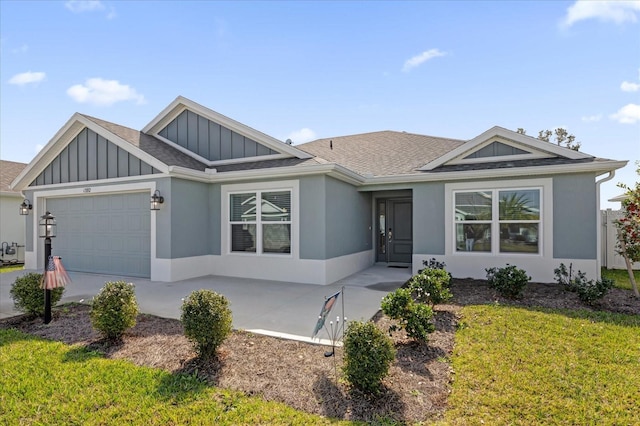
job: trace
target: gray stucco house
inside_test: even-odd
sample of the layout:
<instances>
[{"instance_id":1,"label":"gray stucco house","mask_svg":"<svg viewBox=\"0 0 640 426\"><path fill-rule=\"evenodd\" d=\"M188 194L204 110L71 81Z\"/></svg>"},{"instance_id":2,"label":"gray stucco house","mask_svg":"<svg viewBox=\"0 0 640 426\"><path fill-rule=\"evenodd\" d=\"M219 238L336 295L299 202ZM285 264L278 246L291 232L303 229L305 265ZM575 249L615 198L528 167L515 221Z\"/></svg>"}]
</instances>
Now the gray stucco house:
<instances>
[{"instance_id":1,"label":"gray stucco house","mask_svg":"<svg viewBox=\"0 0 640 426\"><path fill-rule=\"evenodd\" d=\"M422 261L433 257L444 262L455 277L484 278L486 267L516 264L538 281L552 281L555 266L571 263L592 277L599 276L599 185L627 162L596 158L496 126L467 141L388 131L322 139L293 147L180 96L140 131L75 113L30 164L17 177L11 186L34 204L33 213L26 217L26 268L42 268L43 244L36 231L39 218L48 209L57 219L59 233L52 246L69 270L144 277L160 281L173 281L211 274L321 284L328 284L378 262L412 266L414 271L422 267ZM150 197L161 196L164 202L150 210Z\"/></svg>"}]
</instances>

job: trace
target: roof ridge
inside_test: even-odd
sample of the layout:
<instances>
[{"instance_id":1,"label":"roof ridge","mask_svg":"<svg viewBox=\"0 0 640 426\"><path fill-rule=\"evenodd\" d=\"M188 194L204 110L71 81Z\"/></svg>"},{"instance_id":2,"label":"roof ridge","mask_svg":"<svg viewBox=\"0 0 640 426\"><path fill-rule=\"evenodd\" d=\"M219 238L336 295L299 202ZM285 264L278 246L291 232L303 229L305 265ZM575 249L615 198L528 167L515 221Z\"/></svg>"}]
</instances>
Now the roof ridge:
<instances>
[{"instance_id":1,"label":"roof ridge","mask_svg":"<svg viewBox=\"0 0 640 426\"><path fill-rule=\"evenodd\" d=\"M436 139L443 140L459 142L466 142L466 139L462 139L446 137L429 135L421 134L412 132L391 130L386 130L374 131L359 133L337 136L327 137L316 139L315 140L295 145L298 146L302 146L320 141L353 137L361 137L369 135L388 133L398 135L406 135Z\"/></svg>"}]
</instances>

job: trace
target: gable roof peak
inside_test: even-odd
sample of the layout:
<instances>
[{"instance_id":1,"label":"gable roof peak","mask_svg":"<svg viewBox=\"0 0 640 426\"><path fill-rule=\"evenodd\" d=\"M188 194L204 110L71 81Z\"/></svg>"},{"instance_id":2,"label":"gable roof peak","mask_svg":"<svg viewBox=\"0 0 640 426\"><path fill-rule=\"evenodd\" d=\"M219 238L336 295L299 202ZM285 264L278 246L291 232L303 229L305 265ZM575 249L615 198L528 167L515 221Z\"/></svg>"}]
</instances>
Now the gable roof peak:
<instances>
[{"instance_id":1,"label":"gable roof peak","mask_svg":"<svg viewBox=\"0 0 640 426\"><path fill-rule=\"evenodd\" d=\"M308 154L286 143L213 110L180 95L164 109L150 122L142 129L142 132L154 136L158 136L161 130L186 109L192 112L231 130L281 154L288 156L296 157L301 159L310 158Z\"/></svg>"}]
</instances>

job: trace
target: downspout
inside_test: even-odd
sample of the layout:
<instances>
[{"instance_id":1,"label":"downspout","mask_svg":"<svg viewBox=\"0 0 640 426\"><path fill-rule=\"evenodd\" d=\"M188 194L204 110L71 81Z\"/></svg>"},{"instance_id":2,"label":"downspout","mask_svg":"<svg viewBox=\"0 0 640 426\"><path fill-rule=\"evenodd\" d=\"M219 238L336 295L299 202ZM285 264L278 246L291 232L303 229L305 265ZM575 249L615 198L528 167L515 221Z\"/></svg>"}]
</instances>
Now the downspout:
<instances>
[{"instance_id":1,"label":"downspout","mask_svg":"<svg viewBox=\"0 0 640 426\"><path fill-rule=\"evenodd\" d=\"M599 280L601 279L602 253L602 217L600 203L600 192L601 184L610 180L614 178L615 174L615 170L610 170L608 176L600 180L596 180L596 200L597 204L596 208L597 218L597 233L596 237L597 253L596 262L597 266L596 275L596 279Z\"/></svg>"}]
</instances>

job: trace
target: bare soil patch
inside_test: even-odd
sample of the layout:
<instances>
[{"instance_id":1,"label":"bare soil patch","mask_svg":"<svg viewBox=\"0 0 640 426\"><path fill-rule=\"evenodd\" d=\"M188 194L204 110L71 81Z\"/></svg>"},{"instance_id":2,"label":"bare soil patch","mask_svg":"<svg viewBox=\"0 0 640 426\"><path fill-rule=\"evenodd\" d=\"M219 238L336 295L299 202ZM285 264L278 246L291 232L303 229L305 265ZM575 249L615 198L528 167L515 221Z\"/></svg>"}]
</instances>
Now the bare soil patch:
<instances>
[{"instance_id":1,"label":"bare soil patch","mask_svg":"<svg viewBox=\"0 0 640 426\"><path fill-rule=\"evenodd\" d=\"M300 410L335 418L370 421L388 418L401 422L433 420L441 417L446 407L452 375L449 359L452 352L461 305L496 303L533 307L597 309L640 315L640 303L628 290L612 289L598 306L585 306L576 296L553 284L529 284L523 298L517 301L502 298L482 280L454 280L452 286L454 298L449 304L436 306L436 329L427 344L419 344L407 339L403 333L394 333L393 338L398 353L380 395L372 398L351 390L340 378L343 353L338 347L334 357L324 357L326 347L236 331L222 345L217 359L206 362L198 360L189 341L184 336L180 321L141 314L135 326L117 343L106 342L91 328L88 305L70 305L56 308L53 321L45 326L40 318L17 317L0 320L0 328L16 328L27 333L70 344L84 346L115 359L127 359L139 365L163 369L173 373L197 373L210 384L236 390L268 400L282 402ZM386 331L393 322L379 312L373 319L380 328Z\"/></svg>"}]
</instances>

